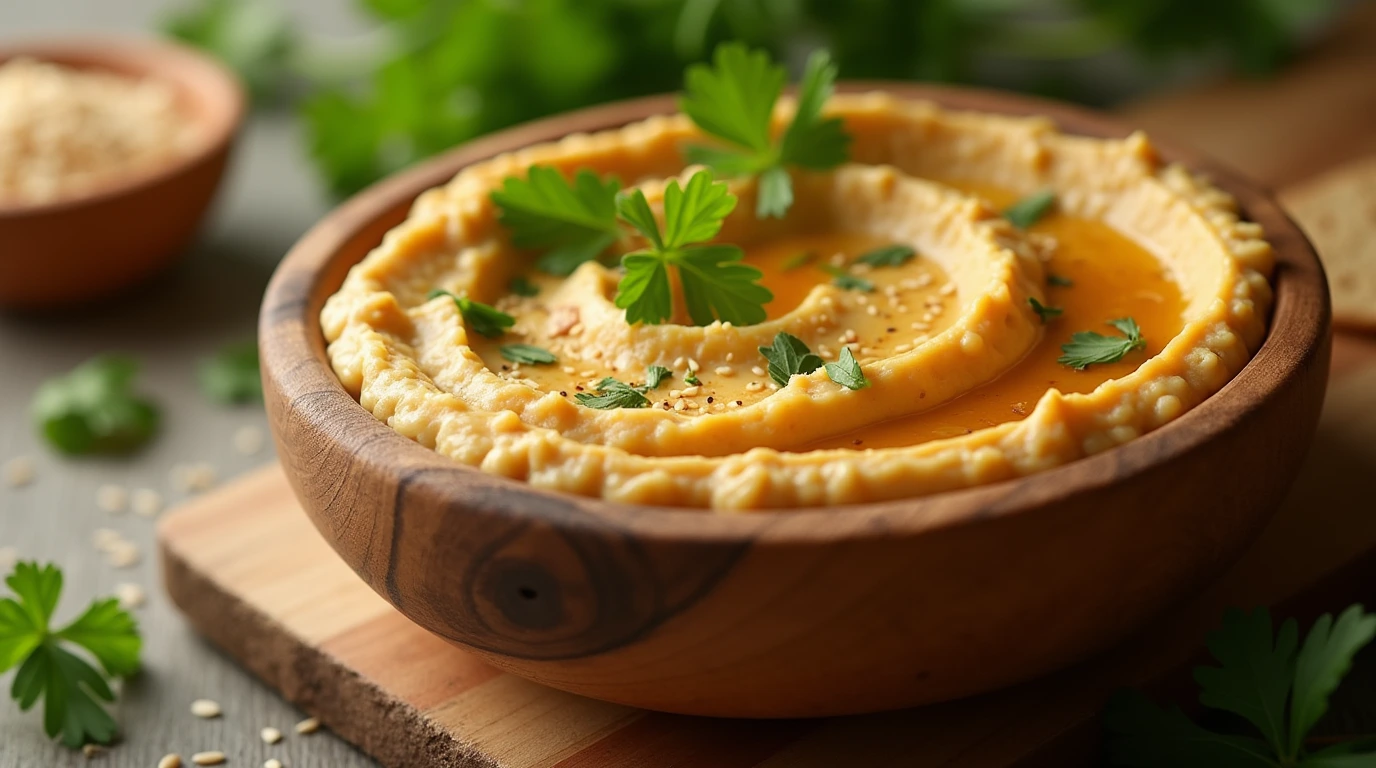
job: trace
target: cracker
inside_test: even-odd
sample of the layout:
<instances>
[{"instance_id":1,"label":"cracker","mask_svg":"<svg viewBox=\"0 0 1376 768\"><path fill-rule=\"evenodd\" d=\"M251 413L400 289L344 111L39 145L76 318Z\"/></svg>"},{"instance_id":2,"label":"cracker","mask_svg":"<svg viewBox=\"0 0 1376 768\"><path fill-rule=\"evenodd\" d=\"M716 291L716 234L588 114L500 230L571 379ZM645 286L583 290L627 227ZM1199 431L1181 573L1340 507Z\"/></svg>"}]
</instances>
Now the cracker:
<instances>
[{"instance_id":1,"label":"cracker","mask_svg":"<svg viewBox=\"0 0 1376 768\"><path fill-rule=\"evenodd\" d=\"M1320 254L1328 274L1335 320L1340 325L1376 332L1376 156L1369 156L1282 191L1279 196L1282 203L1309 237Z\"/></svg>"}]
</instances>

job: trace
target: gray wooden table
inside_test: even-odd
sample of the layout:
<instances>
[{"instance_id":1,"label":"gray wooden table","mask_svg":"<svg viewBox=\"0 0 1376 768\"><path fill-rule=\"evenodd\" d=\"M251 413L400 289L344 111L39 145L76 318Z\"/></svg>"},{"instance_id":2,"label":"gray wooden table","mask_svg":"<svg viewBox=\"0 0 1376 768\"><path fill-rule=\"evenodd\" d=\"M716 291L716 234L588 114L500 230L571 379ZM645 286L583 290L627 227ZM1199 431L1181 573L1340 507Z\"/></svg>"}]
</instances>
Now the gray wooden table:
<instances>
[{"instance_id":1,"label":"gray wooden table","mask_svg":"<svg viewBox=\"0 0 1376 768\"><path fill-rule=\"evenodd\" d=\"M186 496L168 478L173 464L203 461L212 465L222 481L273 459L269 447L253 457L240 454L231 443L234 432L245 425L267 430L260 407L227 408L210 403L197 391L194 363L227 341L253 337L258 300L273 267L293 241L327 209L293 124L286 116L256 117L246 131L213 217L198 244L176 270L130 295L76 315L57 317L0 317L0 465L19 455L34 461L38 475L31 486L13 490L0 483L0 550L11 547L22 557L57 562L66 572L67 586L59 613L64 618L122 582L138 584L148 592L147 606L135 611L145 638L144 672L125 686L115 712L125 740L91 765L151 768L168 752L225 751L231 766L257 766L275 756L294 768L366 766L374 763L332 735L296 736L291 727L302 715L193 634L161 591L153 541L154 520L128 513L113 516L97 507L97 488L108 483L159 490L169 507ZM149 449L129 460L63 460L39 441L28 415L28 403L37 384L95 354L109 351L127 352L142 361L144 386L163 404L165 430ZM0 41L79 32L126 32L151 34L160 15L177 0L0 0ZM39 713L20 714L8 696L9 675L0 682L0 768L88 765L84 757L51 743L43 734ZM115 569L95 550L91 537L98 528L113 528L137 544L144 557L134 568ZM299 0L288 5L303 22L339 30L350 26L350 0ZM190 702L203 696L222 703L224 717L202 721L189 713ZM259 741L258 730L271 724L289 735L272 748Z\"/></svg>"}]
</instances>

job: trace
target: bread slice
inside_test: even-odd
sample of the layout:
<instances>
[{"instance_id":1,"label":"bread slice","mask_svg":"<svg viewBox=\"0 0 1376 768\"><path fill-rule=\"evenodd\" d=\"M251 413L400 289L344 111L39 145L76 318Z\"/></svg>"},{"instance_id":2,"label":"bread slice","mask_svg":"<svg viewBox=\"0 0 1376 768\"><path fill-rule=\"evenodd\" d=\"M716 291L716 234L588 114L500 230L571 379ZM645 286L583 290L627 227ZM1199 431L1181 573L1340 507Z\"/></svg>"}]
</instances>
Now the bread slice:
<instances>
[{"instance_id":1,"label":"bread slice","mask_svg":"<svg viewBox=\"0 0 1376 768\"><path fill-rule=\"evenodd\" d=\"M1376 154L1345 165L1282 191L1279 196L1282 204L1310 238L1325 265L1331 290L1335 322L1342 326L1376 332Z\"/></svg>"}]
</instances>

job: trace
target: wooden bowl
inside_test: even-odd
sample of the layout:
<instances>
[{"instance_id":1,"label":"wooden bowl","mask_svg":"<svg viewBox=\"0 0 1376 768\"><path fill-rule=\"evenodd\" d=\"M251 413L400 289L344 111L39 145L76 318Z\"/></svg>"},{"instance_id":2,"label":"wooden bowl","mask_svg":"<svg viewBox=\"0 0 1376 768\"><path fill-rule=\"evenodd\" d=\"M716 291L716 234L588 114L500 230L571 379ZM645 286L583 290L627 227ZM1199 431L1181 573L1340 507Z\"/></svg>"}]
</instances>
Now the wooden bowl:
<instances>
[{"instance_id":1,"label":"wooden bowl","mask_svg":"<svg viewBox=\"0 0 1376 768\"><path fill-rule=\"evenodd\" d=\"M368 413L341 387L327 362L318 318L323 302L423 190L447 181L462 167L501 152L579 131L605 129L674 109L664 96L591 109L515 128L474 142L366 190L330 215L297 244L272 278L261 313L260 338L268 411L281 458L300 501L326 539L359 575L410 619L513 674L594 698L677 713L752 717L819 716L869 712L952 699L1012 684L1054 670L1113 644L1221 572L1257 533L1280 502L1312 438L1325 387L1329 352L1329 305L1322 268L1309 244L1268 195L1223 168L1181 148L1162 147L1165 156L1211 174L1267 232L1279 258L1270 334L1254 359L1224 389L1181 418L1121 447L1030 477L924 498L838 508L735 514L623 505L549 492L465 467L402 437ZM850 90L880 89L961 109L1050 116L1071 133L1122 138L1130 127L1080 109L1021 97L905 84L852 84Z\"/></svg>"},{"instance_id":2,"label":"wooden bowl","mask_svg":"<svg viewBox=\"0 0 1376 768\"><path fill-rule=\"evenodd\" d=\"M72 198L38 204L0 203L0 308L31 309L72 304L109 295L147 278L180 255L195 234L221 180L246 105L238 80L218 63L186 47L164 42L113 38L94 38L0 47L0 63L21 56L78 68L105 70L130 76L155 78L173 87L203 135L193 153L152 170Z\"/></svg>"}]
</instances>

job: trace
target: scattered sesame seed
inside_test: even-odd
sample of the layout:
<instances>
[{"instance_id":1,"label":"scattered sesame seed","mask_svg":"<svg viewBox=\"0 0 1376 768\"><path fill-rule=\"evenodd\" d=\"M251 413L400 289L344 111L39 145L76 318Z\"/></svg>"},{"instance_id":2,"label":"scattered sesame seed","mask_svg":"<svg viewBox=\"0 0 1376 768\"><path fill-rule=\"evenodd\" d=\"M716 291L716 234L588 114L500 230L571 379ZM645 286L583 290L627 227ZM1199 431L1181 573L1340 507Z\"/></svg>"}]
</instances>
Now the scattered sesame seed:
<instances>
[{"instance_id":1,"label":"scattered sesame seed","mask_svg":"<svg viewBox=\"0 0 1376 768\"><path fill-rule=\"evenodd\" d=\"M911 325L912 330L921 331L925 331L930 329L930 325L928 323L920 322L913 322Z\"/></svg>"},{"instance_id":2,"label":"scattered sesame seed","mask_svg":"<svg viewBox=\"0 0 1376 768\"><path fill-rule=\"evenodd\" d=\"M144 590L139 585L131 583L121 583L115 587L114 594L118 601L120 607L126 610L133 610L143 607L146 602L146 596Z\"/></svg>"},{"instance_id":3,"label":"scattered sesame seed","mask_svg":"<svg viewBox=\"0 0 1376 768\"><path fill-rule=\"evenodd\" d=\"M697 410L701 407L694 401L689 400L685 401L682 401L686 403L687 409L692 410Z\"/></svg>"},{"instance_id":4,"label":"scattered sesame seed","mask_svg":"<svg viewBox=\"0 0 1376 768\"><path fill-rule=\"evenodd\" d=\"M879 313L878 307L874 305L868 305L866 311L871 316L877 316Z\"/></svg>"},{"instance_id":5,"label":"scattered sesame seed","mask_svg":"<svg viewBox=\"0 0 1376 768\"><path fill-rule=\"evenodd\" d=\"M180 756L176 754L168 754L159 760L156 768L181 768L182 764L182 760Z\"/></svg>"},{"instance_id":6,"label":"scattered sesame seed","mask_svg":"<svg viewBox=\"0 0 1376 768\"><path fill-rule=\"evenodd\" d=\"M3 474L5 486L12 488L18 488L26 486L32 483L36 475L35 466L31 458L24 456L18 456L11 459L4 465Z\"/></svg>"},{"instance_id":7,"label":"scattered sesame seed","mask_svg":"<svg viewBox=\"0 0 1376 768\"><path fill-rule=\"evenodd\" d=\"M8 571L18 562L18 550L13 547L7 546L5 547L0 547L0 570Z\"/></svg>"},{"instance_id":8,"label":"scattered sesame seed","mask_svg":"<svg viewBox=\"0 0 1376 768\"><path fill-rule=\"evenodd\" d=\"M596 376L597 372L594 370L582 370L578 375L582 378L589 379Z\"/></svg>"},{"instance_id":9,"label":"scattered sesame seed","mask_svg":"<svg viewBox=\"0 0 1376 768\"><path fill-rule=\"evenodd\" d=\"M85 758L89 760L106 753L106 749L102 746L88 743L88 744L83 745L81 750Z\"/></svg>"},{"instance_id":10,"label":"scattered sesame seed","mask_svg":"<svg viewBox=\"0 0 1376 768\"><path fill-rule=\"evenodd\" d=\"M177 464L173 466L170 472L172 483L176 488L188 492L201 492L209 489L216 484L217 477L213 466L205 462L199 462L190 464Z\"/></svg>"},{"instance_id":11,"label":"scattered sesame seed","mask_svg":"<svg viewBox=\"0 0 1376 768\"><path fill-rule=\"evenodd\" d=\"M674 368L682 368L685 364L685 359L683 356L679 356L673 361L672 366Z\"/></svg>"},{"instance_id":12,"label":"scattered sesame seed","mask_svg":"<svg viewBox=\"0 0 1376 768\"><path fill-rule=\"evenodd\" d=\"M572 366L563 366L562 370L565 374L570 375L576 375L576 369Z\"/></svg>"},{"instance_id":13,"label":"scattered sesame seed","mask_svg":"<svg viewBox=\"0 0 1376 768\"><path fill-rule=\"evenodd\" d=\"M227 759L224 753L219 751L208 751L194 754L191 759L193 764L200 766L211 766L223 764Z\"/></svg>"},{"instance_id":14,"label":"scattered sesame seed","mask_svg":"<svg viewBox=\"0 0 1376 768\"><path fill-rule=\"evenodd\" d=\"M895 307L895 311L902 313L907 313L909 310L908 306L903 304L899 304L899 305Z\"/></svg>"},{"instance_id":15,"label":"scattered sesame seed","mask_svg":"<svg viewBox=\"0 0 1376 768\"><path fill-rule=\"evenodd\" d=\"M127 511L129 500L129 492L125 487L114 484L104 484L97 489L96 500L98 508L105 512L113 514L119 514Z\"/></svg>"},{"instance_id":16,"label":"scattered sesame seed","mask_svg":"<svg viewBox=\"0 0 1376 768\"><path fill-rule=\"evenodd\" d=\"M275 758L270 758L263 763L263 768L284 768L284 764L279 760Z\"/></svg>"},{"instance_id":17,"label":"scattered sesame seed","mask_svg":"<svg viewBox=\"0 0 1376 768\"><path fill-rule=\"evenodd\" d=\"M308 718L299 722L295 726L295 730L298 734L307 735L312 734L318 731L321 724L317 718Z\"/></svg>"},{"instance_id":18,"label":"scattered sesame seed","mask_svg":"<svg viewBox=\"0 0 1376 768\"><path fill-rule=\"evenodd\" d=\"M868 304L868 297L863 294L858 294L854 297L857 304L863 306Z\"/></svg>"},{"instance_id":19,"label":"scattered sesame seed","mask_svg":"<svg viewBox=\"0 0 1376 768\"><path fill-rule=\"evenodd\" d=\"M921 319L923 323L931 323L934 319L934 315L929 312L923 314Z\"/></svg>"},{"instance_id":20,"label":"scattered sesame seed","mask_svg":"<svg viewBox=\"0 0 1376 768\"><path fill-rule=\"evenodd\" d=\"M838 343L845 344L853 343L858 340L858 335L854 329L846 329L838 339Z\"/></svg>"},{"instance_id":21,"label":"scattered sesame seed","mask_svg":"<svg viewBox=\"0 0 1376 768\"><path fill-rule=\"evenodd\" d=\"M729 366L720 366L715 369L715 374L722 376L730 376L734 375L734 369Z\"/></svg>"},{"instance_id":22,"label":"scattered sesame seed","mask_svg":"<svg viewBox=\"0 0 1376 768\"><path fill-rule=\"evenodd\" d=\"M697 360L693 358L687 358L687 365L690 371L694 373L698 372L700 370L700 366Z\"/></svg>"},{"instance_id":23,"label":"scattered sesame seed","mask_svg":"<svg viewBox=\"0 0 1376 768\"><path fill-rule=\"evenodd\" d=\"M274 727L265 727L260 730L260 737L263 742L270 745L277 744L282 740L283 736L282 732L278 729Z\"/></svg>"},{"instance_id":24,"label":"scattered sesame seed","mask_svg":"<svg viewBox=\"0 0 1376 768\"><path fill-rule=\"evenodd\" d=\"M923 273L917 279L917 287L921 288L929 286L933 283L934 280L931 274Z\"/></svg>"},{"instance_id":25,"label":"scattered sesame seed","mask_svg":"<svg viewBox=\"0 0 1376 768\"><path fill-rule=\"evenodd\" d=\"M234 448L240 455L249 456L257 454L262 450L264 443L264 434L260 428L250 425L239 427L234 433L232 440Z\"/></svg>"},{"instance_id":26,"label":"scattered sesame seed","mask_svg":"<svg viewBox=\"0 0 1376 768\"><path fill-rule=\"evenodd\" d=\"M766 370L760 366L752 366L751 370L752 374L758 376L762 376L766 375Z\"/></svg>"},{"instance_id":27,"label":"scattered sesame seed","mask_svg":"<svg viewBox=\"0 0 1376 768\"><path fill-rule=\"evenodd\" d=\"M725 357L725 359L728 363L734 361L734 352L728 352Z\"/></svg>"},{"instance_id":28,"label":"scattered sesame seed","mask_svg":"<svg viewBox=\"0 0 1376 768\"><path fill-rule=\"evenodd\" d=\"M687 406L687 401L680 399L674 403L673 408L676 412L682 412L686 410Z\"/></svg>"},{"instance_id":29,"label":"scattered sesame seed","mask_svg":"<svg viewBox=\"0 0 1376 768\"><path fill-rule=\"evenodd\" d=\"M191 714L204 719L216 718L222 715L222 710L219 704L213 700L205 699L198 699L193 701L190 707Z\"/></svg>"},{"instance_id":30,"label":"scattered sesame seed","mask_svg":"<svg viewBox=\"0 0 1376 768\"><path fill-rule=\"evenodd\" d=\"M97 528L92 535L92 540L96 550L103 553L108 553L114 548L124 543L125 541L122 535L117 531L107 528Z\"/></svg>"},{"instance_id":31,"label":"scattered sesame seed","mask_svg":"<svg viewBox=\"0 0 1376 768\"><path fill-rule=\"evenodd\" d=\"M762 391L764 387L760 382L756 381L751 381L746 384L746 391L751 392L757 392Z\"/></svg>"},{"instance_id":32,"label":"scattered sesame seed","mask_svg":"<svg viewBox=\"0 0 1376 768\"><path fill-rule=\"evenodd\" d=\"M949 296L954 295L957 289L954 283L948 282L939 289L939 293L944 296Z\"/></svg>"},{"instance_id":33,"label":"scattered sesame seed","mask_svg":"<svg viewBox=\"0 0 1376 768\"><path fill-rule=\"evenodd\" d=\"M683 397L683 390L677 389L671 389L669 395L671 399L678 399Z\"/></svg>"},{"instance_id":34,"label":"scattered sesame seed","mask_svg":"<svg viewBox=\"0 0 1376 768\"><path fill-rule=\"evenodd\" d=\"M829 259L829 263L834 266L840 266L844 264L845 260L845 254L838 252L832 255Z\"/></svg>"},{"instance_id":35,"label":"scattered sesame seed","mask_svg":"<svg viewBox=\"0 0 1376 768\"><path fill-rule=\"evenodd\" d=\"M911 344L900 344L895 347L895 353L903 353L907 352L911 350Z\"/></svg>"},{"instance_id":36,"label":"scattered sesame seed","mask_svg":"<svg viewBox=\"0 0 1376 768\"><path fill-rule=\"evenodd\" d=\"M107 551L107 562L114 568L125 568L137 565L141 559L141 554L136 545L129 541L122 540Z\"/></svg>"},{"instance_id":37,"label":"scattered sesame seed","mask_svg":"<svg viewBox=\"0 0 1376 768\"><path fill-rule=\"evenodd\" d=\"M137 515L145 517L154 517L161 512L163 505L162 495L153 489L143 488L133 491L131 498L131 507Z\"/></svg>"},{"instance_id":38,"label":"scattered sesame seed","mask_svg":"<svg viewBox=\"0 0 1376 768\"><path fill-rule=\"evenodd\" d=\"M682 397L696 397L700 392L700 387L696 385L685 388L681 391Z\"/></svg>"}]
</instances>

